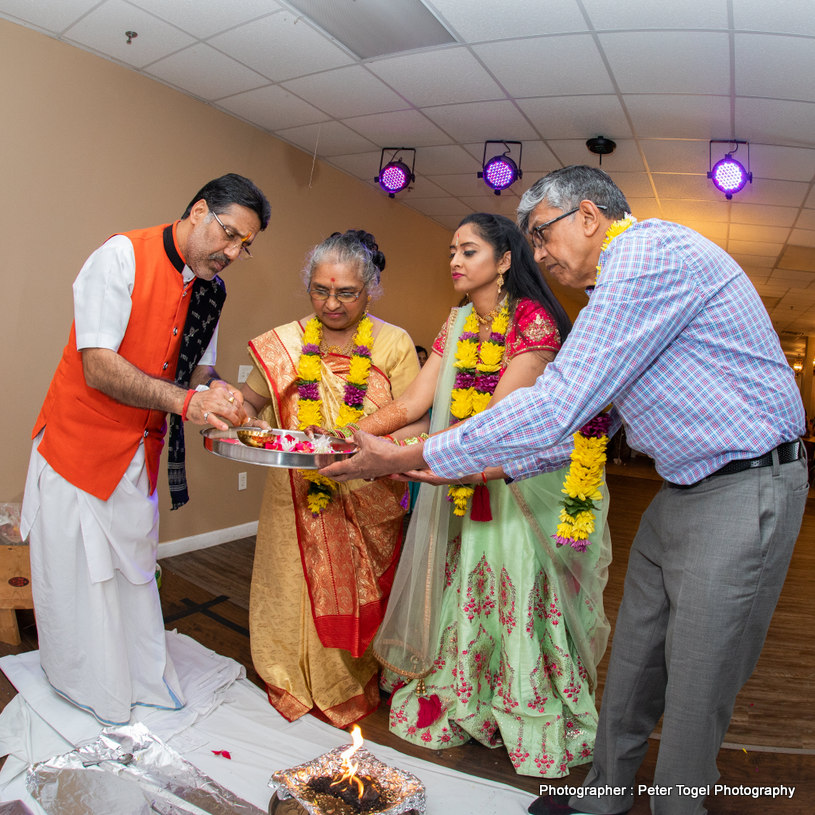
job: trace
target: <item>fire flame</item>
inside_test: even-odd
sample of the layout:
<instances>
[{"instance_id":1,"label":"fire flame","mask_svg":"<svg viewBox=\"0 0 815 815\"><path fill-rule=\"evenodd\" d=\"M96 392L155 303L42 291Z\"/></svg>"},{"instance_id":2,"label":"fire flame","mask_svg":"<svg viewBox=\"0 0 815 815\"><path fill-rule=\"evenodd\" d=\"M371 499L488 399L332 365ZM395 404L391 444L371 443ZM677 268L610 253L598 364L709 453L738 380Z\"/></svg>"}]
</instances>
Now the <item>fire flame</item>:
<instances>
[{"instance_id":1,"label":"fire flame","mask_svg":"<svg viewBox=\"0 0 815 815\"><path fill-rule=\"evenodd\" d=\"M358 795L361 799L364 789L364 784L356 775L359 764L351 758L363 744L363 739L359 725L354 725L351 732L352 740L351 746L341 753L342 761L341 767L343 774L341 778L331 784L332 787L345 782L356 784L358 792Z\"/></svg>"}]
</instances>

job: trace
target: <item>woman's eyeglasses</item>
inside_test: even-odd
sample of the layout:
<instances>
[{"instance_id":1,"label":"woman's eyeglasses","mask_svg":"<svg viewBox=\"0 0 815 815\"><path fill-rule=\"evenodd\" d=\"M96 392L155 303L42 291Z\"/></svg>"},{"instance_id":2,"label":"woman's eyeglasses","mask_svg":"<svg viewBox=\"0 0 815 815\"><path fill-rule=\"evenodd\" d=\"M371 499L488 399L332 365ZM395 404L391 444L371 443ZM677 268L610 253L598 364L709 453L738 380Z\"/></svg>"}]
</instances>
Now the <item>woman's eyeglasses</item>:
<instances>
[{"instance_id":1,"label":"woman's eyeglasses","mask_svg":"<svg viewBox=\"0 0 815 815\"><path fill-rule=\"evenodd\" d=\"M338 291L330 290L320 287L310 287L308 292L313 301L326 301L333 296L341 303L348 303L355 302L360 296L364 288L357 291L349 290L342 290Z\"/></svg>"}]
</instances>

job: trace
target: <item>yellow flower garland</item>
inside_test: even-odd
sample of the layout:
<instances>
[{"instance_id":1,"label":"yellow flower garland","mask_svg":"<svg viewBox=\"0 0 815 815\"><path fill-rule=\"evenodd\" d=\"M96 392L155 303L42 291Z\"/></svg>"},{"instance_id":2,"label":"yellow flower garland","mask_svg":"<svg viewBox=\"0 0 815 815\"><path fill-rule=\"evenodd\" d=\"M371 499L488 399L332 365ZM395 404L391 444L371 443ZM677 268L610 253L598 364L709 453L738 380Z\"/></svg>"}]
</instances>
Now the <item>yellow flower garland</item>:
<instances>
[{"instance_id":1,"label":"yellow flower garland","mask_svg":"<svg viewBox=\"0 0 815 815\"><path fill-rule=\"evenodd\" d=\"M466 320L458 342L454 365L458 370L451 395L450 413L457 419L465 419L483 411L488 405L496 386L504 355L506 333L509 326L509 309L505 302L492 323L490 337L479 345L479 325L477 313L473 310ZM475 489L473 485L451 485L448 489L448 499L454 504L453 513L463 517Z\"/></svg>"},{"instance_id":2,"label":"yellow flower garland","mask_svg":"<svg viewBox=\"0 0 815 815\"><path fill-rule=\"evenodd\" d=\"M302 351L297 367L300 397L298 401L298 429L303 430L312 426L323 427L322 400L319 393L321 378L321 354L319 348L322 338L322 324L315 315L307 324L304 330ZM359 324L353 340L354 347L345 388L345 398L337 416L336 427L343 427L355 421L365 414L362 405L371 367L370 355L373 342L373 324L367 314ZM313 470L300 470L302 477L310 482L307 497L308 510L314 515L318 515L328 506L337 487L337 483Z\"/></svg>"},{"instance_id":3,"label":"yellow flower garland","mask_svg":"<svg viewBox=\"0 0 815 815\"><path fill-rule=\"evenodd\" d=\"M606 459L605 453L608 442L608 417L601 414L574 434L575 447L571 455L571 464L564 481L562 491L567 497L563 502L556 534L552 536L559 546L568 545L580 552L585 551L589 544L588 538L595 530L595 501L602 500L603 469ZM614 222L608 227L601 245L601 254L607 250L612 241L635 223L636 219L629 212L624 217ZM598 262L596 282L602 268Z\"/></svg>"}]
</instances>

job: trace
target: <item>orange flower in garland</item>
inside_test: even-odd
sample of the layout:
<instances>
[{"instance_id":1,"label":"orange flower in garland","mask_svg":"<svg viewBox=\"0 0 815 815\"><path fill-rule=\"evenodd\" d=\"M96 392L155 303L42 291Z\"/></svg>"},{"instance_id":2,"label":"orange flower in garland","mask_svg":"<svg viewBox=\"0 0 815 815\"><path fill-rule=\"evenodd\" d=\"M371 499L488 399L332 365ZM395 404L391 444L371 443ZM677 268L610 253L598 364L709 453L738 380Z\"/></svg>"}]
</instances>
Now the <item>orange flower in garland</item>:
<instances>
[{"instance_id":1,"label":"orange flower in garland","mask_svg":"<svg viewBox=\"0 0 815 815\"><path fill-rule=\"evenodd\" d=\"M595 501L602 500L603 469L606 458L605 453L608 441L609 416L601 414L590 421L574 434L575 447L571 455L572 462L564 482L562 491L567 497L563 502L556 534L552 536L558 546L568 545L580 552L584 552L590 544L589 537L595 530L594 521Z\"/></svg>"}]
</instances>

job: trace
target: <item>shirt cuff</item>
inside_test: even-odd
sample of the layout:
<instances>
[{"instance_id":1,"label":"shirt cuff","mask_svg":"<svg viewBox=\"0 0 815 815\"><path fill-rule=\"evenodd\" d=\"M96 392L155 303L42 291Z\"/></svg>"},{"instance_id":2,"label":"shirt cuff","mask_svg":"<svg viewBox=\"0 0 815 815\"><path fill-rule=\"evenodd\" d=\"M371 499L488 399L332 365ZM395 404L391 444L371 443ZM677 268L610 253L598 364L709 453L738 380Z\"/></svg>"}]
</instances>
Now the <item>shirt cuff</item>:
<instances>
[{"instance_id":1,"label":"shirt cuff","mask_svg":"<svg viewBox=\"0 0 815 815\"><path fill-rule=\"evenodd\" d=\"M472 473L480 472L484 468L476 463L474 459L462 453L460 437L461 433L460 428L455 428L427 439L423 446L423 457L425 461L436 474L449 478L459 478Z\"/></svg>"}]
</instances>

